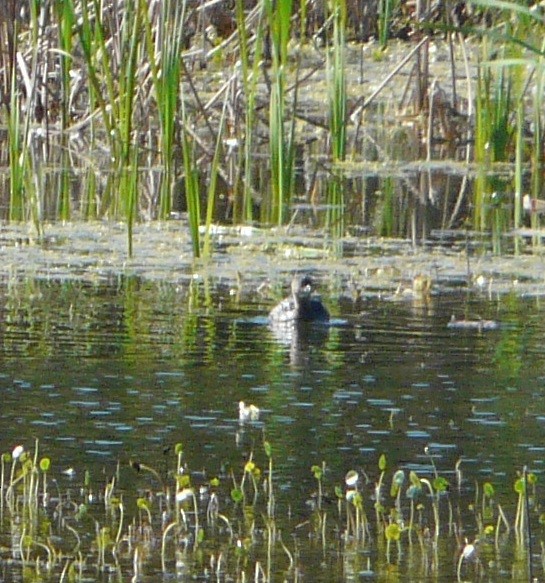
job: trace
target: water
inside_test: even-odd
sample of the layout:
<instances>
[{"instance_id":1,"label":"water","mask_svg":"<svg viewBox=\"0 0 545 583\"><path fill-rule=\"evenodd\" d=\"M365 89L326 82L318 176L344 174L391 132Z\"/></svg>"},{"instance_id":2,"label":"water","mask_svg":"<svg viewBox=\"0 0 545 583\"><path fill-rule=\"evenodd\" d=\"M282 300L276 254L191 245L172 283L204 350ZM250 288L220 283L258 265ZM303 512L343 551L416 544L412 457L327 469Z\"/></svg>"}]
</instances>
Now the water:
<instances>
[{"instance_id":1,"label":"water","mask_svg":"<svg viewBox=\"0 0 545 583\"><path fill-rule=\"evenodd\" d=\"M94 485L90 513L99 524L106 522L103 504L96 502L111 476L117 476L116 495L124 497L128 522L136 516L134 496L158 492L160 485L149 472L134 470L135 464L154 468L165 481L175 466L174 444L183 443L183 464L194 485L204 485L217 475L227 491L242 478L245 461L252 458L265 475L268 465L263 439L272 446L277 517L284 544L294 556L295 568L290 572L286 554L277 542L271 568L274 581L283 576L314 581L347 581L394 576L404 580L456 581L457 561L464 538L472 542L478 534L474 483L492 482L509 521L513 524L517 501L512 485L525 464L542 482L545 378L543 374L544 311L539 300L507 295L492 299L452 288L425 301L378 299L352 301L342 292L324 298L334 317L332 326L310 326L289 337L276 335L265 322L271 298L249 290L239 296L218 283L180 285L120 277L114 285L30 280L1 287L0 340L2 412L1 452L10 452L19 443L31 450L38 438L41 455L51 457L56 492L78 499L87 469ZM405 493L409 470L433 480L434 469L449 481L456 533L448 528L446 497L441 501L442 524L438 556L433 555L429 541L411 545L403 533L401 557L394 543L387 565L384 537L377 536L373 495L382 453L388 462L382 494L386 521L395 501L390 496L391 477L397 468L406 471ZM372 533L368 543L343 542L346 520L338 518L335 487L345 490L344 477L348 470L357 470ZM471 578L480 570L491 580L527 580L523 554L515 552L512 532L496 555L483 543L480 566L469 559L461 571ZM235 541L223 551L232 577L254 576L256 559L266 569L265 532L258 512L252 549L243 560L234 553ZM327 538L324 545L313 528L312 500L318 486L310 466L327 464L323 482L328 504ZM176 567L172 549L166 571L178 581L203 576L212 569L189 553ZM498 320L502 327L488 331L447 329L450 314ZM157 543L142 565L141 578L153 580L161 569ZM238 401L256 404L262 411L258 422L239 424ZM240 528L229 495L222 495L220 512L231 517L233 529ZM4 513L2 553L8 555L13 528ZM535 554L541 540L537 507L532 509ZM21 580L21 564L17 561L3 573L6 580ZM209 536L207 552L217 560L224 541L212 543L215 528ZM125 552L120 568L126 576L133 572L132 554ZM72 523L91 540L96 526L92 523ZM423 521L432 529L434 519L425 509ZM89 549L86 569L97 560ZM154 514L160 517L157 499L153 498ZM460 459L461 483L454 468ZM539 557L534 555L534 568L539 570ZM99 575L108 581L108 568ZM495 517L483 523L497 525Z\"/></svg>"}]
</instances>

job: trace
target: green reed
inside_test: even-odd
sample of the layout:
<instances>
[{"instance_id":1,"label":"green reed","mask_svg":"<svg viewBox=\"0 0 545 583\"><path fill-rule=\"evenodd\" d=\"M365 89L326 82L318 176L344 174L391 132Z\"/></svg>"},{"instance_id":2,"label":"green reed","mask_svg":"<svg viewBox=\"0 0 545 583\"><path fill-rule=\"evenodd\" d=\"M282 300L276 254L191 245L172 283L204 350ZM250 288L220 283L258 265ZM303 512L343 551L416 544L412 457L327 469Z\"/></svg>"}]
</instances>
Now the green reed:
<instances>
[{"instance_id":1,"label":"green reed","mask_svg":"<svg viewBox=\"0 0 545 583\"><path fill-rule=\"evenodd\" d=\"M398 2L395 0L379 0L378 11L378 38L381 49L386 49L389 37L389 32L393 14L395 7Z\"/></svg>"},{"instance_id":2,"label":"green reed","mask_svg":"<svg viewBox=\"0 0 545 583\"><path fill-rule=\"evenodd\" d=\"M326 66L328 74L329 116L329 125L333 163L344 161L346 152L347 114L347 92L345 47L346 13L346 0L334 0L331 7L333 20L332 56L329 51Z\"/></svg>"},{"instance_id":3,"label":"green reed","mask_svg":"<svg viewBox=\"0 0 545 583\"><path fill-rule=\"evenodd\" d=\"M250 59L250 51L247 26L244 14L244 0L236 0L236 8L237 28L239 36L239 46L241 66L241 78L246 98L245 116L244 157L244 164L242 188L242 200L240 204L237 196L235 200L233 214L236 222L239 218L243 222L251 222L253 218L253 211L252 207L253 195L254 158L253 154L254 148L254 134L257 90L259 77L259 68L263 56L264 16L264 9L260 10L256 27L256 33L254 41L253 64Z\"/></svg>"},{"instance_id":4,"label":"green reed","mask_svg":"<svg viewBox=\"0 0 545 583\"><path fill-rule=\"evenodd\" d=\"M200 195L199 175L197 163L196 146L189 128L191 127L191 120L186 111L184 96L182 93L180 113L181 117L181 135L185 193L187 204L189 223L189 227L192 243L193 256L198 259L201 254L201 250L199 228L201 222Z\"/></svg>"},{"instance_id":5,"label":"green reed","mask_svg":"<svg viewBox=\"0 0 545 583\"><path fill-rule=\"evenodd\" d=\"M133 114L136 98L138 78L138 60L144 20L144 16L147 6L144 0L137 0L125 13L121 37L122 63L119 81L118 137L119 141L119 152L118 171L120 172L119 193L127 222L128 254L130 258L133 253L133 228L138 212L138 146L134 143L133 132Z\"/></svg>"},{"instance_id":6,"label":"green reed","mask_svg":"<svg viewBox=\"0 0 545 583\"><path fill-rule=\"evenodd\" d=\"M222 151L223 151L223 137L227 108L230 93L226 91L223 108L219 125L213 159L211 165L209 173L209 184L207 194L207 203L205 227L205 231L203 243L203 257L209 258L212 252L211 231L214 215L216 196L216 190Z\"/></svg>"},{"instance_id":7,"label":"green reed","mask_svg":"<svg viewBox=\"0 0 545 583\"><path fill-rule=\"evenodd\" d=\"M123 12L120 26L115 35L110 37L109 24L98 0L93 0L91 4L81 3L81 15L77 29L88 81L90 102L100 113L110 153L111 163L102 202L102 213L109 211L115 217L121 207L127 222L128 255L133 253L133 229L138 213L138 149L134 137L134 110L138 92L139 66L142 53L140 45L147 7L142 0L128 4ZM95 189L91 183L91 194Z\"/></svg>"},{"instance_id":8,"label":"green reed","mask_svg":"<svg viewBox=\"0 0 545 583\"><path fill-rule=\"evenodd\" d=\"M175 177L175 157L174 153L176 130L176 116L178 109L182 68L181 63L181 55L186 27L185 26L186 2L173 2L173 0L165 0L162 4L158 23L154 26L150 19L146 18L145 23L147 52L151 69L156 102L160 123L161 161L163 169L159 199L158 217L162 219L168 218L171 212L172 198L172 189Z\"/></svg>"},{"instance_id":9,"label":"green reed","mask_svg":"<svg viewBox=\"0 0 545 583\"><path fill-rule=\"evenodd\" d=\"M38 235L42 235L41 197L39 188L41 175L39 163L35 164L35 159L33 155L31 133L31 124L33 113L37 105L36 92L41 54L40 43L42 27L40 23L44 20L44 6L39 11L36 5L31 12L33 31L31 49L31 61L29 69L23 65L20 72L25 89L26 99L22 98L16 67L11 68L9 103L7 119L7 130L9 145L10 200L9 219L19 221L26 220L30 217ZM11 23L14 41L14 54L20 52L18 37L19 26L17 22Z\"/></svg>"},{"instance_id":10,"label":"green reed","mask_svg":"<svg viewBox=\"0 0 545 583\"><path fill-rule=\"evenodd\" d=\"M331 56L329 52L326 64L328 75L329 114L329 124L332 161L334 166L344 161L346 154L347 132L347 90L345 52L346 8L346 0L334 0L331 6L333 21L333 34ZM328 186L328 207L326 219L327 230L332 238L335 248L335 242L339 242L344 233L344 182L341 174L333 177ZM338 249L338 255L343 251Z\"/></svg>"},{"instance_id":11,"label":"green reed","mask_svg":"<svg viewBox=\"0 0 545 583\"><path fill-rule=\"evenodd\" d=\"M486 59L490 55L492 43L495 51L500 46L500 53L483 66L494 68L479 76L477 103L477 117L475 157L479 167L475 191L475 225L480 228L492 227L494 239L499 237L508 225L504 211L500 212L491 195L495 189L494 179L486 176L492 162L510 160L510 145L514 140L515 182L514 186L515 196L513 223L516 229L521 223L521 202L524 166L527 149L532 168L531 187L532 198L538 198L541 192L541 173L534 170L540 166L542 147L542 117L543 59L545 55L545 43L542 36L544 20L541 13L517 2L493 0L476 0L472 3L496 15L494 26L478 31L483 37ZM529 149L522 131L526 121L525 92L533 76L535 85L535 94L532 100L534 133ZM486 206L492 209L493 221L489 220L490 214L484 210ZM527 78L523 80L523 72L527 69L531 70ZM499 252L499 245L496 241L495 248ZM518 250L519 241L514 241Z\"/></svg>"},{"instance_id":12,"label":"green reed","mask_svg":"<svg viewBox=\"0 0 545 583\"><path fill-rule=\"evenodd\" d=\"M70 162L68 150L68 129L70 122L70 97L71 79L70 75L73 58L73 30L76 20L73 6L71 2L57 2L53 3L57 19L59 41L60 79L61 94L60 99L60 138L61 156L58 194L59 200L59 208L58 212L60 220L69 220L71 214L70 201Z\"/></svg>"},{"instance_id":13,"label":"green reed","mask_svg":"<svg viewBox=\"0 0 545 583\"><path fill-rule=\"evenodd\" d=\"M291 114L291 120L287 122L285 94L287 85L288 53L292 6L292 0L273 3L269 0L265 0L266 9L269 20L272 60L272 78L269 109L269 143L271 159L272 221L280 225L286 221L286 209L289 205L293 194L293 183L295 148L294 134L295 128L295 117ZM297 81L296 79L293 101L294 111L297 101Z\"/></svg>"},{"instance_id":14,"label":"green reed","mask_svg":"<svg viewBox=\"0 0 545 583\"><path fill-rule=\"evenodd\" d=\"M475 159L478 169L474 194L474 226L479 231L492 230L495 251L500 252L500 240L507 220L504 200L505 184L493 174L494 163L508 161L512 145L515 125L512 117L513 105L513 78L508 68L500 67L493 70L491 67L480 66L478 76L476 102Z\"/></svg>"},{"instance_id":15,"label":"green reed","mask_svg":"<svg viewBox=\"0 0 545 583\"><path fill-rule=\"evenodd\" d=\"M96 121L94 115L90 120L90 150L101 147L101 139L106 139L112 154L115 147L114 133L107 103L102 94L101 81L101 60L107 56L104 52L107 48L104 44L104 34L100 14L95 19L96 3L90 14L89 8L94 6L82 3L79 24L76 28L79 45L82 50L86 70L89 107L91 111L99 110L102 126ZM112 172L108 172L105 191L100 193L99 186L98 173L93 164L89 164L86 175L83 204L81 210L82 216L87 219L95 219L112 206L113 188ZM106 131L106 135L101 135L101 129Z\"/></svg>"},{"instance_id":16,"label":"green reed","mask_svg":"<svg viewBox=\"0 0 545 583\"><path fill-rule=\"evenodd\" d=\"M16 74L13 69L10 92L10 106L7 121L7 125L9 144L10 197L9 214L10 221L21 221L24 217L24 191L25 163L28 154L25 145L25 138L22 134L22 126L20 100L16 84Z\"/></svg>"},{"instance_id":17,"label":"green reed","mask_svg":"<svg viewBox=\"0 0 545 583\"><path fill-rule=\"evenodd\" d=\"M525 123L524 114L524 104L520 100L517 105L516 122L515 166L514 189L514 228L519 229L522 225L522 210L523 188L523 172L524 138L524 127ZM515 246L515 253L519 255L521 242L520 237L515 236L514 242Z\"/></svg>"},{"instance_id":18,"label":"green reed","mask_svg":"<svg viewBox=\"0 0 545 583\"><path fill-rule=\"evenodd\" d=\"M114 65L110 56L111 50L107 42L107 26L103 21L104 15L100 9L99 0L94 0L89 5L83 1L81 5L81 21L77 29L80 46L82 50L89 91L90 106L93 110L97 107L102 120L105 138L108 142L112 158L116 158L118 142L116 138L117 118L116 112L118 101L114 81Z\"/></svg>"}]
</instances>

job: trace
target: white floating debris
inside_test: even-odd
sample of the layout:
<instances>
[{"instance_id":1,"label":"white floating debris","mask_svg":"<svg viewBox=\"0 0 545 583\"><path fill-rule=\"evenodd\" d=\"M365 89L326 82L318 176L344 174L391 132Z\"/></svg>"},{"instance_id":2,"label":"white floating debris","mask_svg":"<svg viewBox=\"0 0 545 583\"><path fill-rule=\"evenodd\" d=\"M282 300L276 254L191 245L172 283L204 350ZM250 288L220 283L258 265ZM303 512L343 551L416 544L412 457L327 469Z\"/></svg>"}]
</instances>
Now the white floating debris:
<instances>
[{"instance_id":1,"label":"white floating debris","mask_svg":"<svg viewBox=\"0 0 545 583\"><path fill-rule=\"evenodd\" d=\"M472 329L481 331L484 330L496 330L500 328L500 322L493 320L467 320L465 319L461 320L457 320L453 314L451 319L447 325L447 328L458 329Z\"/></svg>"},{"instance_id":2,"label":"white floating debris","mask_svg":"<svg viewBox=\"0 0 545 583\"><path fill-rule=\"evenodd\" d=\"M240 422L251 421L258 421L260 414L260 409L256 406L252 404L246 405L244 401L239 401L239 418Z\"/></svg>"}]
</instances>

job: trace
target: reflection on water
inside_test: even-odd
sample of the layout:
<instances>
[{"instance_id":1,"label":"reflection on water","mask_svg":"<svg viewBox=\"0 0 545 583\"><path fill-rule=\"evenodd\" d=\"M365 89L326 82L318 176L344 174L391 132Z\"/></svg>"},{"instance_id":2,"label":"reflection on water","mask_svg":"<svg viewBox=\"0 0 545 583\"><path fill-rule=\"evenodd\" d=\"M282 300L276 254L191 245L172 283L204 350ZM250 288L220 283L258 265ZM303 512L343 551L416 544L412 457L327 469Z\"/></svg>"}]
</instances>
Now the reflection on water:
<instances>
[{"instance_id":1,"label":"reflection on water","mask_svg":"<svg viewBox=\"0 0 545 583\"><path fill-rule=\"evenodd\" d=\"M310 354L312 350L322 350L327 347L333 322L320 322L291 321L287 322L280 322L270 323L268 327L275 341L288 349L290 366L296 368L304 366L310 362Z\"/></svg>"},{"instance_id":2,"label":"reflection on water","mask_svg":"<svg viewBox=\"0 0 545 583\"><path fill-rule=\"evenodd\" d=\"M326 463L324 487L335 517L335 485L343 486L345 473L353 468L362 474L365 508L374 513L373 486L379 477L378 458L385 453L389 470L404 469L432 479L435 471L450 480L452 500L465 511L474 500L474 481L493 481L499 500L514 513L513 484L524 464L540 477L543 472L544 383L543 311L538 302L507 296L491 301L454 292L432 297L425 303L373 300L356 305L344 298L325 298L335 318L330 325L305 325L281 331L270 328L263 317L269 307L251 297L233 298L220 287L205 292L129 279L112 288L71 283L33 282L1 288L0 341L2 408L2 453L22 442L29 448L38 437L41 451L50 456L56 473L73 467L77 475L64 480L81 485L85 469L98 479L122 469L120 479L135 480L127 473L131 459L155 467L164 476L169 469L168 452L181 441L187 467L204 475L229 477L234 467L239 474L244 460L254 456L266 467L261 450L264 437L273 446L278 508L286 508L297 523L306 524L311 515L309 500L317 485L310 466ZM319 549L305 546L300 551L309 580L348 580L386 569L380 535L363 555L347 543L343 556L324 556ZM459 330L446 327L453 312L509 324L496 330ZM457 540L445 537L441 581L456 580L451 558L459 551ZM260 420L240 425L238 408L241 400L260 407ZM410 553L395 565L401 579L407 572L417 579L411 563ZM475 519L461 525L470 541L477 536ZM390 508L389 483L384 490L384 505ZM500 568L493 571L494 580L508 577Z\"/></svg>"}]
</instances>

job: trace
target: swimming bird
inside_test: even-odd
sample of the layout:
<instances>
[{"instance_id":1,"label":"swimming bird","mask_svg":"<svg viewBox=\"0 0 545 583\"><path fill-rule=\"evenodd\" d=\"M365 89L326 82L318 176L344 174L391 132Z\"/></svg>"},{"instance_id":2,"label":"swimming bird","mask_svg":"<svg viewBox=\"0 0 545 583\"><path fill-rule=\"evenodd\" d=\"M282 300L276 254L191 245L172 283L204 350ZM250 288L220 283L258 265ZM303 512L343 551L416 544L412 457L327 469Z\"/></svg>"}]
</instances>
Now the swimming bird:
<instances>
[{"instance_id":1,"label":"swimming bird","mask_svg":"<svg viewBox=\"0 0 545 583\"><path fill-rule=\"evenodd\" d=\"M329 313L318 297L313 296L314 285L311 277L307 275L300 275L293 278L291 286L291 295L284 299L271 310L269 314L269 320L272 324L302 321L320 321L324 322L329 320Z\"/></svg>"}]
</instances>

